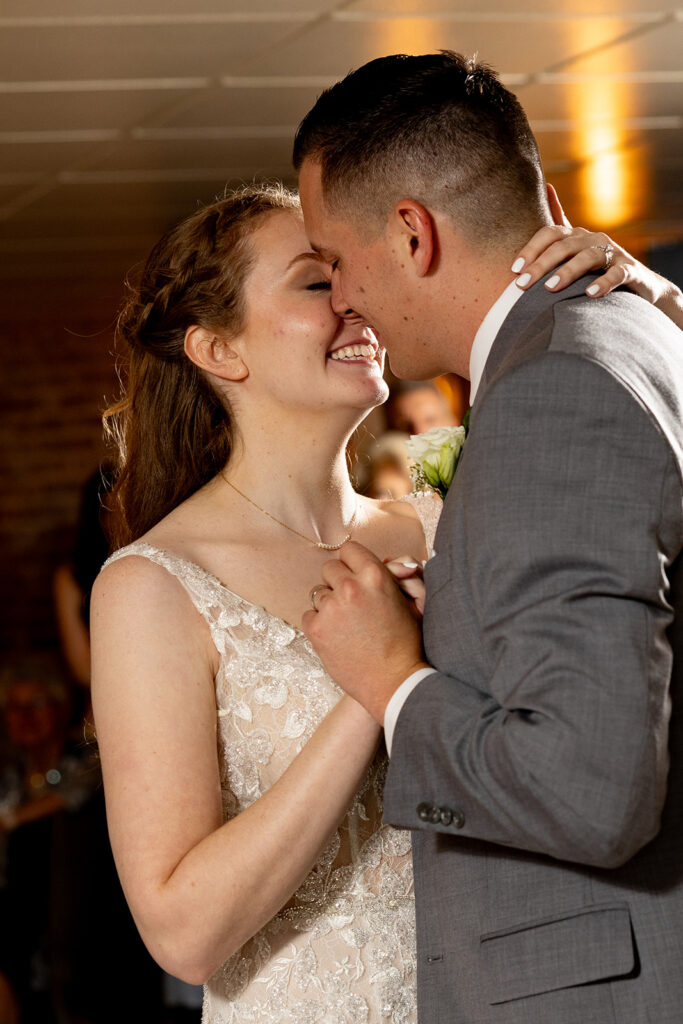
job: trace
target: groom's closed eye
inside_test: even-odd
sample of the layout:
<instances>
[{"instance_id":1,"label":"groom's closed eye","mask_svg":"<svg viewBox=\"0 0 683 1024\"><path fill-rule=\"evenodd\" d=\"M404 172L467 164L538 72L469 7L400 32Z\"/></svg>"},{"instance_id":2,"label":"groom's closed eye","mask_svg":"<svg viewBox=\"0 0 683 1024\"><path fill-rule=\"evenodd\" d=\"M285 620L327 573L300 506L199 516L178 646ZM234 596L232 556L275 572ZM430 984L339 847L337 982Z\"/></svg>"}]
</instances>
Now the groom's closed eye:
<instances>
[{"instance_id":1,"label":"groom's closed eye","mask_svg":"<svg viewBox=\"0 0 683 1024\"><path fill-rule=\"evenodd\" d=\"M307 285L307 290L329 290L331 287L331 283L326 280L315 282Z\"/></svg>"}]
</instances>

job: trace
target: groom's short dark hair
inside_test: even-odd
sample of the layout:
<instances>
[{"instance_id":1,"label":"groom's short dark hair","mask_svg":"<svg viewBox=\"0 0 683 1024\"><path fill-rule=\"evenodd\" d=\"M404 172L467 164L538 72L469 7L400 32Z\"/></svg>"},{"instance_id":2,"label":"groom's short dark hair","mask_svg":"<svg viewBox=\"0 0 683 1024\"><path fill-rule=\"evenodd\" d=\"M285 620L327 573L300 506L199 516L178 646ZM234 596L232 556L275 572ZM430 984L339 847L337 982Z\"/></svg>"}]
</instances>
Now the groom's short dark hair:
<instances>
[{"instance_id":1,"label":"groom's short dark hair","mask_svg":"<svg viewBox=\"0 0 683 1024\"><path fill-rule=\"evenodd\" d=\"M520 103L489 67L449 50L421 56L395 55L372 60L323 93L299 126L294 143L294 165L298 171L306 158L320 164L325 204L336 211L378 230L396 201L410 197L449 216L473 241L492 246L519 236L520 242L549 220L545 185L536 141Z\"/></svg>"}]
</instances>

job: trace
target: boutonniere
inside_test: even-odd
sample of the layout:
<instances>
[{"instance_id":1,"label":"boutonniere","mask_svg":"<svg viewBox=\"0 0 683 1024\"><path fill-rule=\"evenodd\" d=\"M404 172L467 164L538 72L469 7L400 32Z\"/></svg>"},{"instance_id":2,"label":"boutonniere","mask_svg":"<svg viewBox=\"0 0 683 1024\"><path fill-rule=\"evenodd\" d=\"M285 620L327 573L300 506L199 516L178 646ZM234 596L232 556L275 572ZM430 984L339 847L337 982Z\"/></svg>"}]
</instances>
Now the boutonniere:
<instances>
[{"instance_id":1,"label":"boutonniere","mask_svg":"<svg viewBox=\"0 0 683 1024\"><path fill-rule=\"evenodd\" d=\"M412 460L411 472L416 492L429 488L436 492L444 499L451 484L464 447L469 428L469 409L463 419L463 425L456 427L437 427L418 435L412 435L405 445Z\"/></svg>"}]
</instances>

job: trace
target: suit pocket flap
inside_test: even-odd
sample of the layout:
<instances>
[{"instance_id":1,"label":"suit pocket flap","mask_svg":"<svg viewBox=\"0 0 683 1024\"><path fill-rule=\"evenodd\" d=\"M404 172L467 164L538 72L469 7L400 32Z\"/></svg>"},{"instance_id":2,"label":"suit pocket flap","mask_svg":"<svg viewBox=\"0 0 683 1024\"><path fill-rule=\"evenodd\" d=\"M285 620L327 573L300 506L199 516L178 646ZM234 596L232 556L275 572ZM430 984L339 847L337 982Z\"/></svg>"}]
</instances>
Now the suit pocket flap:
<instances>
[{"instance_id":1,"label":"suit pocket flap","mask_svg":"<svg viewBox=\"0 0 683 1024\"><path fill-rule=\"evenodd\" d=\"M555 990L625 975L634 970L635 954L629 909L627 903L599 904L568 913L526 923L481 936L484 976L488 980L490 1004L497 1004Z\"/></svg>"}]
</instances>

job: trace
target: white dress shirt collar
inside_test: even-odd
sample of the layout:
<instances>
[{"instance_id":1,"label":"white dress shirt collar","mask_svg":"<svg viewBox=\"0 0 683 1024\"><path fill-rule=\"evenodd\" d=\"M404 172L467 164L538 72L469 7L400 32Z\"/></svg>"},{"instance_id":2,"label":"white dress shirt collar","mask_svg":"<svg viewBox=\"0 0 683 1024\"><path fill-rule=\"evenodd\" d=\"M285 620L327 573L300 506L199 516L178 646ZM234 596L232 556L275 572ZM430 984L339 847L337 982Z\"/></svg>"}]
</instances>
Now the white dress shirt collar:
<instances>
[{"instance_id":1,"label":"white dress shirt collar","mask_svg":"<svg viewBox=\"0 0 683 1024\"><path fill-rule=\"evenodd\" d=\"M488 311L478 329L473 342L470 357L470 405L473 405L490 352L497 335L504 321L515 304L524 293L513 280L507 287Z\"/></svg>"}]
</instances>

